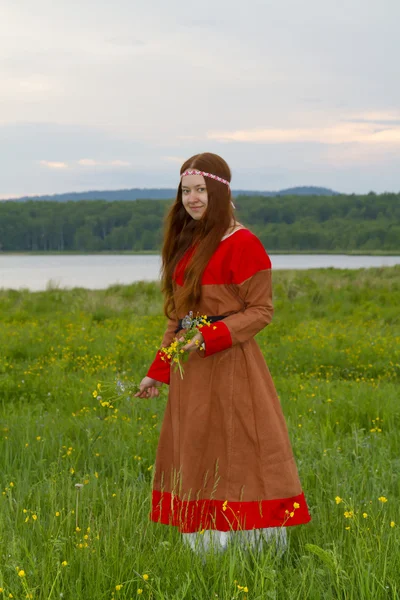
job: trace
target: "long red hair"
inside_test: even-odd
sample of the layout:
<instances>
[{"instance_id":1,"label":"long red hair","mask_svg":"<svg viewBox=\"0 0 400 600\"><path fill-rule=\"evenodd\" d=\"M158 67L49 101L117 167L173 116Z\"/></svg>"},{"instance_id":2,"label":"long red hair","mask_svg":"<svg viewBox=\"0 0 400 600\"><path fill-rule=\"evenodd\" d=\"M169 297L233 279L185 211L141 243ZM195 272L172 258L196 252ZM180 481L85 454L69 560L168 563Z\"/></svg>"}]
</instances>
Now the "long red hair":
<instances>
[{"instance_id":1,"label":"long red hair","mask_svg":"<svg viewBox=\"0 0 400 600\"><path fill-rule=\"evenodd\" d=\"M231 202L231 192L227 185L207 177L205 178L208 200L207 208L201 219L195 220L188 213L182 203L182 194L181 181L178 187L176 199L166 216L164 223L164 240L162 249L161 284L161 290L164 296L164 313L167 318L172 318L172 313L174 309L182 311L186 314L191 310L195 310L201 295L201 281L203 273L209 261L232 222L236 225L236 221ZM214 153L202 153L193 156L184 162L180 170L181 175L185 170L192 168L216 175L230 182L231 178L231 171L224 159ZM184 285L180 290L179 299L179 307L175 305L173 293L173 275L176 265L191 246L196 248L185 270Z\"/></svg>"}]
</instances>

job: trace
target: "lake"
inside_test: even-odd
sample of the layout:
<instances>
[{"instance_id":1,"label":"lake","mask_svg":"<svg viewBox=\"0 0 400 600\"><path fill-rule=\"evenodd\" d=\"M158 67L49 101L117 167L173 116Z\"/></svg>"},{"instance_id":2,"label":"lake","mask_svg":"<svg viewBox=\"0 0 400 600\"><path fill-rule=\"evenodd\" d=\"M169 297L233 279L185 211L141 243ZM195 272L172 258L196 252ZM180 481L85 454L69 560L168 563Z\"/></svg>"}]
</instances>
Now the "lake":
<instances>
[{"instance_id":1,"label":"lake","mask_svg":"<svg viewBox=\"0 0 400 600\"><path fill-rule=\"evenodd\" d=\"M0 255L0 288L13 289L26 288L32 291L45 290L49 282L53 285L64 288L81 287L92 289L102 289L114 284L128 284L141 280L150 281L159 279L159 273L161 265L161 257L157 255L20 255ZM273 269L294 269L298 270L333 267L340 269L352 269L400 265L400 256L359 256L337 255L277 255L271 254L271 258Z\"/></svg>"}]
</instances>

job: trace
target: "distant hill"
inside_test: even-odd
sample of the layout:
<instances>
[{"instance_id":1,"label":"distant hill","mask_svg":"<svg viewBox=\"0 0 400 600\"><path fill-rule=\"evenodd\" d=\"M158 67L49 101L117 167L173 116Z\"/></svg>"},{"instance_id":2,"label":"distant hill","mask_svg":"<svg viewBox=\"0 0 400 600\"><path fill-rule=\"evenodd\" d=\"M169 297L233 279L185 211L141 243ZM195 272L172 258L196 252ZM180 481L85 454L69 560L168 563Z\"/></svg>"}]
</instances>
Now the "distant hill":
<instances>
[{"instance_id":1,"label":"distant hill","mask_svg":"<svg viewBox=\"0 0 400 600\"><path fill-rule=\"evenodd\" d=\"M162 188L134 188L132 189L110 191L99 191L75 192L59 194L38 196L28 196L8 199L17 202L23 202L31 200L48 200L61 202L87 200L105 200L109 201L147 199L151 200L172 199L176 196L176 189ZM236 190L232 190L233 196L268 196L273 197L287 195L298 195L332 196L340 194L327 188L308 186L310 187L297 187L276 191Z\"/></svg>"}]
</instances>

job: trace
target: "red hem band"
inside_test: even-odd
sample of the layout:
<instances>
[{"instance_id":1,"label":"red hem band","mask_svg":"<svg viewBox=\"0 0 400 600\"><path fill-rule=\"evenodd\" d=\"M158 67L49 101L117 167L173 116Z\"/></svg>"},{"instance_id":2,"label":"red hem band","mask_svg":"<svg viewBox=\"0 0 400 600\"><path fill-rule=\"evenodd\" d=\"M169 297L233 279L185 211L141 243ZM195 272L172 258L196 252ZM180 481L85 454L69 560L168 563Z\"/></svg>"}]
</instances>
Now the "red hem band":
<instances>
[{"instance_id":1,"label":"red hem band","mask_svg":"<svg viewBox=\"0 0 400 600\"><path fill-rule=\"evenodd\" d=\"M297 496L281 499L240 502L204 499L188 501L182 500L170 493L152 490L152 508L149 516L152 521L178 527L182 533L189 533L209 529L222 531L259 529L263 528L300 525L309 522L311 519L303 492Z\"/></svg>"}]
</instances>

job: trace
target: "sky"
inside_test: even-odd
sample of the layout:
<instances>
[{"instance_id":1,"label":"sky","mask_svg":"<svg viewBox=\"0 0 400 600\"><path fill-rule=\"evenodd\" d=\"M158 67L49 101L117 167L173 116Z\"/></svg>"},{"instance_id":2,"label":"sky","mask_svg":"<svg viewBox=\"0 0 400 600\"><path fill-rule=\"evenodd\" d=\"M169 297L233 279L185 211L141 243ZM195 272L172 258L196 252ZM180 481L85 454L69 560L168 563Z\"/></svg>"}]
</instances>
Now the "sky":
<instances>
[{"instance_id":1,"label":"sky","mask_svg":"<svg viewBox=\"0 0 400 600\"><path fill-rule=\"evenodd\" d=\"M306 185L324 186L343 193L400 192L400 72L399 0L278 0L197 0L113 0L2 0L0 7L0 199L29 195L140 187L177 187L181 163L194 154L205 151L218 153L231 165L233 189L273 190Z\"/></svg>"}]
</instances>

